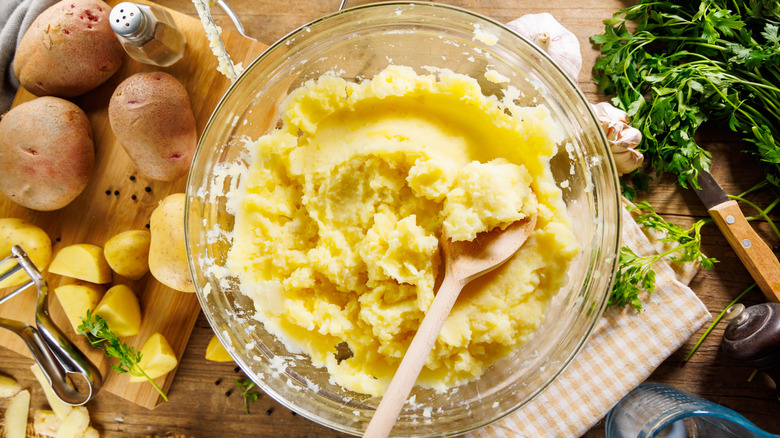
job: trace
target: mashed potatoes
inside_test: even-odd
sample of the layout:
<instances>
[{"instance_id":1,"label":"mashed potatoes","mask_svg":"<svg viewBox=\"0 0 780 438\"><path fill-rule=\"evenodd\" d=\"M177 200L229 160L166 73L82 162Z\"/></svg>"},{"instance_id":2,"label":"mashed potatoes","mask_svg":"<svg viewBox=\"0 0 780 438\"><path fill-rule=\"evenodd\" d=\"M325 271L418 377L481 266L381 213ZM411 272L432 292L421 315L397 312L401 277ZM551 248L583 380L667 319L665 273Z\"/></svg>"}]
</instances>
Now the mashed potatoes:
<instances>
[{"instance_id":1,"label":"mashed potatoes","mask_svg":"<svg viewBox=\"0 0 780 438\"><path fill-rule=\"evenodd\" d=\"M308 354L316 366L327 367L333 381L353 391L375 395L383 393L433 299L440 261L438 240L443 231L454 240L471 240L479 233L536 214L537 228L514 259L464 288L417 382L441 390L479 377L484 369L530 337L543 319L548 301L564 282L567 264L578 251L560 191L554 182L548 165L562 136L544 107L524 108L483 95L476 80L446 70L422 75L407 67L391 66L370 80L354 83L326 75L294 91L281 106L282 126L257 140L251 147L251 162L229 204L236 215L233 242L226 267L240 279L241 290L255 301L256 317L292 350ZM353 355L345 360L335 347L345 341Z\"/></svg>"}]
</instances>

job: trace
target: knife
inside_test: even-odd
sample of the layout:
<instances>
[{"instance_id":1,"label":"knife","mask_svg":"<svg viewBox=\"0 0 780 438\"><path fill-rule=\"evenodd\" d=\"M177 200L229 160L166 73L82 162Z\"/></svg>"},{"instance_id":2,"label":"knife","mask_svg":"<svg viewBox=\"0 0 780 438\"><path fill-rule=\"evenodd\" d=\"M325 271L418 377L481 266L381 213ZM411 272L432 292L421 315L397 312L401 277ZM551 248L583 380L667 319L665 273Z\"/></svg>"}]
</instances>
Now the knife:
<instances>
[{"instance_id":1,"label":"knife","mask_svg":"<svg viewBox=\"0 0 780 438\"><path fill-rule=\"evenodd\" d=\"M700 171L698 178L698 183L701 189L693 188L699 198L708 210L709 214L769 301L780 302L780 263L772 251L753 229L745 218L736 201L730 200L723 189L708 171Z\"/></svg>"}]
</instances>

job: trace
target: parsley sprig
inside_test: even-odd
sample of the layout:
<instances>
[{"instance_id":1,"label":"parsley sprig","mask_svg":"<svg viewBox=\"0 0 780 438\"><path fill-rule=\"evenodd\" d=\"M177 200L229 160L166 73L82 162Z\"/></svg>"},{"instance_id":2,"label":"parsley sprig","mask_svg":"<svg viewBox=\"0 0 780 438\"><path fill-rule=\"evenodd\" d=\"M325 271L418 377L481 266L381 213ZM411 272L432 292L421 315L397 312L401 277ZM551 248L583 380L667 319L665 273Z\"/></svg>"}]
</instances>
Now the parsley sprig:
<instances>
[{"instance_id":1,"label":"parsley sprig","mask_svg":"<svg viewBox=\"0 0 780 438\"><path fill-rule=\"evenodd\" d=\"M106 321L98 315L94 315L88 310L85 318L81 318L82 324L78 327L77 332L85 337L92 346L103 351L106 357L118 359L118 363L111 363L112 368L119 373L129 373L134 376L146 378L161 395L165 401L168 401L166 394L161 389L144 371L139 365L142 356L141 352L119 340L118 336L110 330Z\"/></svg>"},{"instance_id":2,"label":"parsley sprig","mask_svg":"<svg viewBox=\"0 0 780 438\"><path fill-rule=\"evenodd\" d=\"M255 391L250 391L257 385L249 379L243 379L241 380L234 380L234 383L239 389L243 398L243 402L245 411L248 415L250 413L249 406L249 402L256 402L261 395L260 393Z\"/></svg>"},{"instance_id":3,"label":"parsley sprig","mask_svg":"<svg viewBox=\"0 0 780 438\"><path fill-rule=\"evenodd\" d=\"M639 0L638 4L621 10L605 22L605 33L590 37L592 42L601 46L601 56L594 65L595 80L601 91L614 96L613 103L627 112L634 126L643 133L643 141L638 147L657 172L670 172L677 175L679 184L686 188L690 183L696 186L699 172L710 169L711 154L695 142L694 134L706 120L728 126L754 145L748 151L758 156L766 169L766 179L780 187L780 4L775 0L709 0L678 2L673 1Z\"/></svg>"},{"instance_id":4,"label":"parsley sprig","mask_svg":"<svg viewBox=\"0 0 780 438\"><path fill-rule=\"evenodd\" d=\"M648 202L643 201L628 207L629 211L641 210L642 214L636 215L635 220L639 225L658 230L664 233L665 237L661 238L661 242L677 242L676 246L663 252L645 256L638 255L626 245L621 248L619 265L612 291L608 300L608 306L624 307L629 305L638 311L642 311L642 303L639 297L643 290L650 293L654 290L655 282L655 272L651 269L657 261L665 257L674 262L697 262L707 269L711 269L717 260L705 256L701 251L701 227L710 220L703 219L696 222L690 228L686 229L667 221L655 212Z\"/></svg>"}]
</instances>

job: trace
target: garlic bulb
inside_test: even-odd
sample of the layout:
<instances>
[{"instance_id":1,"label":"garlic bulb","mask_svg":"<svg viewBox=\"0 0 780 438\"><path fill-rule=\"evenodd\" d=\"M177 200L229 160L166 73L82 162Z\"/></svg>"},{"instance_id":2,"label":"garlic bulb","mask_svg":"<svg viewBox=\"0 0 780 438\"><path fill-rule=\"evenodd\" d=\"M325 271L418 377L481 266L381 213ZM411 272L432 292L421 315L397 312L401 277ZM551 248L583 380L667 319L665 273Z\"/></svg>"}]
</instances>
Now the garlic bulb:
<instances>
[{"instance_id":1,"label":"garlic bulb","mask_svg":"<svg viewBox=\"0 0 780 438\"><path fill-rule=\"evenodd\" d=\"M508 23L507 26L529 39L550 55L553 60L557 63L576 81L582 66L582 59L579 42L575 34L566 29L550 13L541 13L539 14L528 14Z\"/></svg>"},{"instance_id":2,"label":"garlic bulb","mask_svg":"<svg viewBox=\"0 0 780 438\"><path fill-rule=\"evenodd\" d=\"M606 102L602 102L592 106L598 118L605 133L615 160L618 174L624 174L629 173L641 166L643 162L643 154L635 149L637 145L641 142L642 136L641 132L637 129L629 125L629 120L627 114L623 111Z\"/></svg>"}]
</instances>

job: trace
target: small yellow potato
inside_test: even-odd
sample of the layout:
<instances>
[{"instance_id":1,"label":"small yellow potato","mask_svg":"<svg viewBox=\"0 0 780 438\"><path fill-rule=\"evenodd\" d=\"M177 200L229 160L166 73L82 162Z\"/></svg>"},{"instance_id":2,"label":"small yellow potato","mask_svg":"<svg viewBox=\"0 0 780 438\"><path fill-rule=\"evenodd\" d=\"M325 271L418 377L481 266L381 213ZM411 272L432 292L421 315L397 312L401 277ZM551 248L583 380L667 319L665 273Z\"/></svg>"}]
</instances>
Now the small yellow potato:
<instances>
[{"instance_id":1,"label":"small yellow potato","mask_svg":"<svg viewBox=\"0 0 780 438\"><path fill-rule=\"evenodd\" d=\"M69 414L63 420L61 425L57 431L55 438L68 438L83 437L89 425L90 419L87 408L83 406L79 406L73 408Z\"/></svg>"},{"instance_id":2,"label":"small yellow potato","mask_svg":"<svg viewBox=\"0 0 780 438\"><path fill-rule=\"evenodd\" d=\"M46 269L52 257L51 241L47 233L38 227L18 218L0 218L0 259L11 255L11 248L15 245L19 245L27 254L31 260L40 271ZM20 271L0 283L0 289L20 285L30 280L25 271ZM15 262L10 262L0 265L0 272L7 270Z\"/></svg>"},{"instance_id":3,"label":"small yellow potato","mask_svg":"<svg viewBox=\"0 0 780 438\"><path fill-rule=\"evenodd\" d=\"M178 193L167 196L152 213L150 221L151 237L151 243L149 255L149 267L152 274L156 279L165 285L179 291L186 292L195 292L194 285L191 277L187 260L184 231L184 218L185 194Z\"/></svg>"},{"instance_id":4,"label":"small yellow potato","mask_svg":"<svg viewBox=\"0 0 780 438\"><path fill-rule=\"evenodd\" d=\"M35 433L41 436L52 437L56 436L56 432L60 428L62 421L52 410L34 410L33 423Z\"/></svg>"},{"instance_id":5,"label":"small yellow potato","mask_svg":"<svg viewBox=\"0 0 780 438\"><path fill-rule=\"evenodd\" d=\"M81 318L85 318L88 311L94 312L104 295L105 289L101 286L84 282L77 282L72 284L68 284L55 288L54 291L70 323L75 332L82 323Z\"/></svg>"},{"instance_id":6,"label":"small yellow potato","mask_svg":"<svg viewBox=\"0 0 780 438\"><path fill-rule=\"evenodd\" d=\"M7 398L13 396L22 390L21 385L14 379L8 376L0 375L0 398Z\"/></svg>"},{"instance_id":7,"label":"small yellow potato","mask_svg":"<svg viewBox=\"0 0 780 438\"><path fill-rule=\"evenodd\" d=\"M66 404L59 399L54 393L40 368L36 363L31 366L31 371L41 385L47 400L50 406L55 413L57 417L63 420L69 415L73 407Z\"/></svg>"},{"instance_id":8,"label":"small yellow potato","mask_svg":"<svg viewBox=\"0 0 780 438\"><path fill-rule=\"evenodd\" d=\"M27 390L23 390L15 395L11 400L6 410L4 420L5 438L26 438L27 423L30 400L30 394Z\"/></svg>"},{"instance_id":9,"label":"small yellow potato","mask_svg":"<svg viewBox=\"0 0 780 438\"><path fill-rule=\"evenodd\" d=\"M177 366L178 362L175 354L170 345L163 335L159 333L155 333L144 344L140 351L142 357L138 365L152 379L162 376L173 370ZM130 376L130 382L142 382L147 380L142 376Z\"/></svg>"},{"instance_id":10,"label":"small yellow potato","mask_svg":"<svg viewBox=\"0 0 780 438\"><path fill-rule=\"evenodd\" d=\"M232 362L233 360L225 348L218 339L216 335L213 335L207 347L205 358L208 360L216 362Z\"/></svg>"},{"instance_id":11,"label":"small yellow potato","mask_svg":"<svg viewBox=\"0 0 780 438\"><path fill-rule=\"evenodd\" d=\"M148 261L151 238L151 233L146 230L130 230L118 234L109 239L104 246L104 254L107 262L113 271L122 276L132 280L137 280L143 277L149 269Z\"/></svg>"},{"instance_id":12,"label":"small yellow potato","mask_svg":"<svg viewBox=\"0 0 780 438\"><path fill-rule=\"evenodd\" d=\"M134 292L126 285L119 284L114 286L108 290L94 310L94 314L103 318L107 323L110 329L118 336L123 337L133 336L139 333L141 322L141 312L138 300Z\"/></svg>"},{"instance_id":13,"label":"small yellow potato","mask_svg":"<svg viewBox=\"0 0 780 438\"><path fill-rule=\"evenodd\" d=\"M89 244L74 244L66 247L59 251L52 261L49 267L49 272L51 273L99 284L111 283L112 279L112 271L105 258L104 253L102 248L98 246Z\"/></svg>"}]
</instances>

